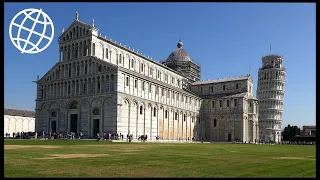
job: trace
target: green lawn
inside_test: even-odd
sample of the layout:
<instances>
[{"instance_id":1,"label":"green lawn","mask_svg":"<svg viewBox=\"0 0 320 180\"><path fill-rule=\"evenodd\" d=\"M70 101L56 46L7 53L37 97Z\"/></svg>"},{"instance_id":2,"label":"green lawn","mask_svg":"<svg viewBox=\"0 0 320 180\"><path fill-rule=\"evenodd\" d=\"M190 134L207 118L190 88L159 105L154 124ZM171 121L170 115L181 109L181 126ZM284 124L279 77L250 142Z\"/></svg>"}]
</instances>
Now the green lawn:
<instances>
[{"instance_id":1,"label":"green lawn","mask_svg":"<svg viewBox=\"0 0 320 180\"><path fill-rule=\"evenodd\" d=\"M64 140L4 140L4 177L311 177L316 178L316 146L290 145L264 145L242 144L208 143L114 143L90 141Z\"/></svg>"}]
</instances>

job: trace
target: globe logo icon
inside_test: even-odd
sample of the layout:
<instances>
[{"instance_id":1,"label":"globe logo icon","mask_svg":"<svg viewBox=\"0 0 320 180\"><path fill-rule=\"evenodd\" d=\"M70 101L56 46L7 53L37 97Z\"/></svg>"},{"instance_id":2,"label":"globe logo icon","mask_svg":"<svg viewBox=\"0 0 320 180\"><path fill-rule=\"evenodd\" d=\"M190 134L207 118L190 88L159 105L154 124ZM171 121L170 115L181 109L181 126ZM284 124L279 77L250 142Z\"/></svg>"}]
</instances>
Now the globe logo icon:
<instances>
[{"instance_id":1,"label":"globe logo icon","mask_svg":"<svg viewBox=\"0 0 320 180\"><path fill-rule=\"evenodd\" d=\"M15 15L10 24L9 31L10 38L14 46L21 51L21 53L35 54L40 52L44 50L51 44L54 34L54 26L52 21L48 15L40 9L29 8L21 11ZM21 22L18 22L20 18Z\"/></svg>"}]
</instances>

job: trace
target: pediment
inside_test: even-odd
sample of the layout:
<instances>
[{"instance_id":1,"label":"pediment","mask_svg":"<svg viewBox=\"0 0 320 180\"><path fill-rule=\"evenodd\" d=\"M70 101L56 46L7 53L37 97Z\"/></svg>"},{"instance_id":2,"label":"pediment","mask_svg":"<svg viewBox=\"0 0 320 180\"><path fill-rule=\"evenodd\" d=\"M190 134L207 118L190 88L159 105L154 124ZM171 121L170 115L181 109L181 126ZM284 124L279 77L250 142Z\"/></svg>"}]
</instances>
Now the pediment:
<instances>
[{"instance_id":1,"label":"pediment","mask_svg":"<svg viewBox=\"0 0 320 180\"><path fill-rule=\"evenodd\" d=\"M89 30L93 27L90 25L85 23L78 20L74 20L72 24L66 29L65 29L63 33L61 34L60 35L58 39L60 40L58 41L62 40L63 36L64 37L73 30L74 27L75 29L78 28L85 29L85 31Z\"/></svg>"}]
</instances>

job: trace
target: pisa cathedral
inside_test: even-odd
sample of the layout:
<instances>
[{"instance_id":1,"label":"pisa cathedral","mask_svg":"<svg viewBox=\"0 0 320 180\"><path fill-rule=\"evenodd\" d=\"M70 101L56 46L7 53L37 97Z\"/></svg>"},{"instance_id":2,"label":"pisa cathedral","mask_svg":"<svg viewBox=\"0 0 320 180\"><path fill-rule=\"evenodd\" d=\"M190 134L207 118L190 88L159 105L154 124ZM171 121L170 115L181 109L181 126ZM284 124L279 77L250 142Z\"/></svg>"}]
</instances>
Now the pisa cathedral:
<instances>
[{"instance_id":1,"label":"pisa cathedral","mask_svg":"<svg viewBox=\"0 0 320 180\"><path fill-rule=\"evenodd\" d=\"M37 80L37 93L35 114L36 120L36 131L71 132L77 133L82 132L85 137L93 137L97 134L103 135L105 133L132 134L134 139L146 134L149 140L153 140L157 137L164 140L200 140L204 138L211 141L231 141L235 140L251 142L259 139L259 125L258 121L259 109L258 101L253 95L253 81L251 75L207 81L200 81L201 68L183 48L183 43L179 40L176 50L170 54L165 62L157 62L127 47L101 36L93 21L91 25L79 21L77 12L74 22L59 36L59 61L41 78Z\"/></svg>"}]
</instances>

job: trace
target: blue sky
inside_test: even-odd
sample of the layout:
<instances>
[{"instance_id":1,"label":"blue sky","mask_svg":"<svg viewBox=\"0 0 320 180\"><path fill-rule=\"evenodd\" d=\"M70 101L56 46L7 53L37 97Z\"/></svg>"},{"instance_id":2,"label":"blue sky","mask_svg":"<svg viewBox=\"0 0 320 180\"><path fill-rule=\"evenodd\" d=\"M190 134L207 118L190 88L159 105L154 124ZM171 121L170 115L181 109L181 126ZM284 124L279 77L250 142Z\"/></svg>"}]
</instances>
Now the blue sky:
<instances>
[{"instance_id":1,"label":"blue sky","mask_svg":"<svg viewBox=\"0 0 320 180\"><path fill-rule=\"evenodd\" d=\"M79 11L79 20L91 24L93 18L100 33L157 60L166 59L172 51L176 49L176 45L181 36L185 50L198 62L202 65L201 75L204 80L244 75L248 74L250 67L254 82L255 90L257 86L257 76L258 70L261 65L261 57L270 53L269 47L272 43L272 53L284 55L284 65L287 71L284 106L283 127L288 124L301 126L306 125L314 125L316 112L315 105L315 90L316 76L315 72L316 18L316 8L314 3L5 3L4 14L4 67L4 104L6 108L34 110L35 106L36 86L32 81L36 80L38 74L41 78L58 60L58 38L63 28L67 28L74 20L76 11ZM39 54L22 54L12 43L9 37L9 26L12 19L19 11L28 8L40 8L49 15L55 25L54 38L50 46Z\"/></svg>"}]
</instances>

